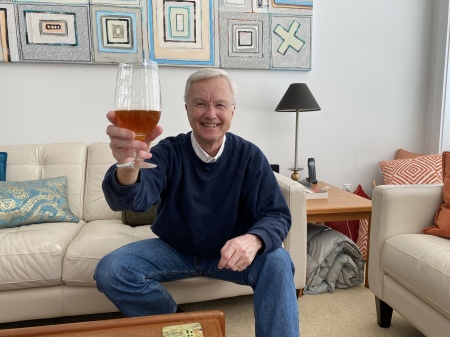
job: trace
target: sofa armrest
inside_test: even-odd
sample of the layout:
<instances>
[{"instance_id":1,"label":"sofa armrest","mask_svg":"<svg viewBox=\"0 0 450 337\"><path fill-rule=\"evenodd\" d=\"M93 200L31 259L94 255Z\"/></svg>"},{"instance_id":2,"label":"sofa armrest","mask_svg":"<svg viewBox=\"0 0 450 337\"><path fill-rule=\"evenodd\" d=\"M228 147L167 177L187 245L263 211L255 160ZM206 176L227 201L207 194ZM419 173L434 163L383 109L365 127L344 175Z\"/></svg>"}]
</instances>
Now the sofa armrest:
<instances>
[{"instance_id":1,"label":"sofa armrest","mask_svg":"<svg viewBox=\"0 0 450 337\"><path fill-rule=\"evenodd\" d=\"M443 189L443 184L437 184L435 185L382 185L378 186L373 190L372 197L372 214L370 231L369 262L368 267L369 285L374 294L381 298L379 292L381 291L380 284L383 272L380 269L380 260L385 241L390 237L401 234L420 234L424 228L433 225L436 211L443 201L442 197Z\"/></svg>"},{"instance_id":2,"label":"sofa armrest","mask_svg":"<svg viewBox=\"0 0 450 337\"><path fill-rule=\"evenodd\" d=\"M306 281L307 244L307 231L306 208L306 199L304 187L300 184L287 177L274 172L275 175L283 195L289 207L292 218L292 226L284 242L284 247L289 253L296 269L294 280L296 285L296 289L303 289Z\"/></svg>"}]
</instances>

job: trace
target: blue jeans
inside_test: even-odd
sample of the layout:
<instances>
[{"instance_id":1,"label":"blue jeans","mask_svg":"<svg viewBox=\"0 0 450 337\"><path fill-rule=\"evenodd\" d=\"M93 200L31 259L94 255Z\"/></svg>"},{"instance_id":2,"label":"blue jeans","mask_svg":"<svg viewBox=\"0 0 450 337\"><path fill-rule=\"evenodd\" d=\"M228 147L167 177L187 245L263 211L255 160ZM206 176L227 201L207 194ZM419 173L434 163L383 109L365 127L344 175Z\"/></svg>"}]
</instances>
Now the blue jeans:
<instances>
[{"instance_id":1,"label":"blue jeans","mask_svg":"<svg viewBox=\"0 0 450 337\"><path fill-rule=\"evenodd\" d=\"M176 312L177 304L160 282L167 282L197 276L206 276L213 279L218 279L252 287L254 293L255 327L257 337L273 337L277 336L292 337L299 336L299 319L298 306L295 287L293 279L294 267L287 251L282 248L262 255L257 255L251 265L241 272L237 272L227 269L218 269L219 257L204 259L199 259L183 255L160 239L149 239L128 244L108 254L98 263L94 276L98 289L106 295L126 317L143 316L170 313Z\"/></svg>"}]
</instances>

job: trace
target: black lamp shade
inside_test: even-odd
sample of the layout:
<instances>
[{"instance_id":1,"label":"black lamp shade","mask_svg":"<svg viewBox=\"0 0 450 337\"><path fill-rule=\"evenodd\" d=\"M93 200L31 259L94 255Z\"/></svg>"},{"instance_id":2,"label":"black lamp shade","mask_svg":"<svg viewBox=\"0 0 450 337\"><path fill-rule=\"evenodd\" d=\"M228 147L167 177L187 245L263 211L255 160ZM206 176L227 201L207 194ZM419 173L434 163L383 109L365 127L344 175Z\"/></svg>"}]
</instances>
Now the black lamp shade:
<instances>
[{"instance_id":1,"label":"black lamp shade","mask_svg":"<svg viewBox=\"0 0 450 337\"><path fill-rule=\"evenodd\" d=\"M292 83L288 88L286 92L278 105L275 110L276 111L286 112L305 111L316 111L321 109L308 87L305 83Z\"/></svg>"}]
</instances>

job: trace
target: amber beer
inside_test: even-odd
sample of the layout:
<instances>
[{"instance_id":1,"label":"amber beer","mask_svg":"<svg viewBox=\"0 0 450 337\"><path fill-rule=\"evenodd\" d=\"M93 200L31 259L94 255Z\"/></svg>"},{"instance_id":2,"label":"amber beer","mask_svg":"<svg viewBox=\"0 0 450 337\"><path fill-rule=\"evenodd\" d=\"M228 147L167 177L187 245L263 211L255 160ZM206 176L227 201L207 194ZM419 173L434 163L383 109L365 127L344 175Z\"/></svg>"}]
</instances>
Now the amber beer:
<instances>
[{"instance_id":1,"label":"amber beer","mask_svg":"<svg viewBox=\"0 0 450 337\"><path fill-rule=\"evenodd\" d=\"M161 111L149 110L116 110L115 112L118 123L120 127L128 129L134 131L136 135L136 140L144 141L145 137L152 131L159 121L161 113Z\"/></svg>"}]
</instances>

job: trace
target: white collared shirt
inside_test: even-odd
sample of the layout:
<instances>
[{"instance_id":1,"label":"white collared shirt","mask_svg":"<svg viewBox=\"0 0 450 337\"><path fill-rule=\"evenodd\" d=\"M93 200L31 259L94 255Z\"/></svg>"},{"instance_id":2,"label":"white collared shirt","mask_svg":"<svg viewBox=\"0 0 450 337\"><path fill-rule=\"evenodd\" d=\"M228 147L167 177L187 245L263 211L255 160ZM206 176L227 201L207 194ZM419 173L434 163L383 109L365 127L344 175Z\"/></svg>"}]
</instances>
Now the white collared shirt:
<instances>
[{"instance_id":1,"label":"white collared shirt","mask_svg":"<svg viewBox=\"0 0 450 337\"><path fill-rule=\"evenodd\" d=\"M193 149L196 154L203 162L208 163L212 163L216 162L223 152L226 139L226 138L225 134L224 137L223 142L216 156L213 157L207 154L200 146L195 138L193 131L191 134L191 141L193 148Z\"/></svg>"}]
</instances>

